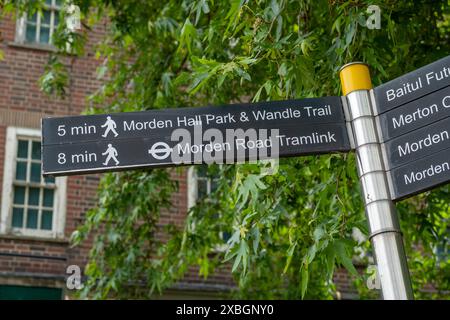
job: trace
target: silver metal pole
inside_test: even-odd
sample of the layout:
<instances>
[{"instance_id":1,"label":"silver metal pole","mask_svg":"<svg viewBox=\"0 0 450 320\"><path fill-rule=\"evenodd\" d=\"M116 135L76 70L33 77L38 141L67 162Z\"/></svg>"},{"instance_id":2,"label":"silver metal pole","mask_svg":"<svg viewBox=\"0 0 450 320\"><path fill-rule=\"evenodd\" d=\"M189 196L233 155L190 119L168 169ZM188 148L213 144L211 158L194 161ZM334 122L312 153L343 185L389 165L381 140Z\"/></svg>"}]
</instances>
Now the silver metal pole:
<instances>
[{"instance_id":1,"label":"silver metal pole","mask_svg":"<svg viewBox=\"0 0 450 320\"><path fill-rule=\"evenodd\" d=\"M413 299L413 295L408 267L395 206L391 199L381 148L376 127L373 106L374 100L370 98L370 91L366 89L357 90L358 85L343 85L349 92L345 96L347 108L346 113L352 129L353 139L355 146L359 177L362 188L365 209L370 231L370 237L374 250L378 273L380 279L383 298L387 300L404 300ZM352 63L341 68L341 73L345 68L359 64L359 69L352 71L361 71L362 66L366 67L368 77L368 67L361 63ZM341 81L349 81L345 77L341 75ZM358 79L360 75L349 80ZM353 70L345 70L348 72Z\"/></svg>"}]
</instances>

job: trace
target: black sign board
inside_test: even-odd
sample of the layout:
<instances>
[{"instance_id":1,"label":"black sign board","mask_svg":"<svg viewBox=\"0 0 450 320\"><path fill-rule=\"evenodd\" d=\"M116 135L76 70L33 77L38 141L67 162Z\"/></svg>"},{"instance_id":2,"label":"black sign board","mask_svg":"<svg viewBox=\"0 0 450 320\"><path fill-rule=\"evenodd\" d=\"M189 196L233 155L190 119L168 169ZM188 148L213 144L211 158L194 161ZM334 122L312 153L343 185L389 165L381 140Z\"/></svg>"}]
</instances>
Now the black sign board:
<instances>
[{"instance_id":1,"label":"black sign board","mask_svg":"<svg viewBox=\"0 0 450 320\"><path fill-rule=\"evenodd\" d=\"M411 101L450 85L450 56L446 57L428 65L402 76L377 87L374 90L375 98L377 103L378 113L383 113Z\"/></svg>"},{"instance_id":2,"label":"black sign board","mask_svg":"<svg viewBox=\"0 0 450 320\"><path fill-rule=\"evenodd\" d=\"M153 135L162 136L170 136L171 132L178 128L193 128L201 123L203 131L212 128L222 129L276 128L288 125L293 125L297 126L330 123L341 123L345 121L340 97L325 97L319 98L255 103L191 108L177 108L105 115L79 116L43 119L42 128L44 145L90 141L112 140L130 138L146 138Z\"/></svg>"},{"instance_id":3,"label":"black sign board","mask_svg":"<svg viewBox=\"0 0 450 320\"><path fill-rule=\"evenodd\" d=\"M400 199L435 187L448 181L450 177L450 171L446 169L448 165L450 149L450 56L444 58L391 81L374 89L378 121L380 126L380 140L383 144L386 160L386 166L391 177L394 199Z\"/></svg>"},{"instance_id":4,"label":"black sign board","mask_svg":"<svg viewBox=\"0 0 450 320\"><path fill-rule=\"evenodd\" d=\"M450 147L437 153L428 156L400 167L396 168L389 172L392 181L393 195L393 200L398 200L433 188L446 183L450 181Z\"/></svg>"},{"instance_id":5,"label":"black sign board","mask_svg":"<svg viewBox=\"0 0 450 320\"><path fill-rule=\"evenodd\" d=\"M392 110L382 114L378 117L381 127L382 141L387 141L430 124L434 122L450 116L450 85L438 91L434 92L416 100L410 102Z\"/></svg>"},{"instance_id":6,"label":"black sign board","mask_svg":"<svg viewBox=\"0 0 450 320\"><path fill-rule=\"evenodd\" d=\"M43 135L43 175L79 174L89 172L117 171L123 169L143 167L201 163L230 163L241 161L324 153L337 151L348 152L350 148L340 97L326 97L318 99L308 99L232 105L218 107L182 108L102 115L81 116L43 119L42 125Z\"/></svg>"},{"instance_id":7,"label":"black sign board","mask_svg":"<svg viewBox=\"0 0 450 320\"><path fill-rule=\"evenodd\" d=\"M444 119L422 128L388 141L385 145L386 154L388 162L388 169L392 169L420 159L445 149L450 148L450 116Z\"/></svg>"}]
</instances>

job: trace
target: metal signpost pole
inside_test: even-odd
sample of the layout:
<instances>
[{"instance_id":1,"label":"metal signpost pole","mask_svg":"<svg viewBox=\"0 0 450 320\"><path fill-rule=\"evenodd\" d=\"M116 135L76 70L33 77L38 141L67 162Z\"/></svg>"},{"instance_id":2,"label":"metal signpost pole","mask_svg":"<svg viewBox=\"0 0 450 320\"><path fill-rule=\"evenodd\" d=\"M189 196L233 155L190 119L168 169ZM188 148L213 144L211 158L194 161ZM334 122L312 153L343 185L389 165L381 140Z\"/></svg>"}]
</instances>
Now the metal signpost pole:
<instances>
[{"instance_id":1,"label":"metal signpost pole","mask_svg":"<svg viewBox=\"0 0 450 320\"><path fill-rule=\"evenodd\" d=\"M347 115L351 125L357 160L359 176L362 188L366 214L369 223L370 237L374 249L378 272L380 280L383 298L389 300L401 300L413 299L412 288L397 215L390 193L380 144L377 132L370 94L372 87L368 66L359 62L355 62L343 66L340 71L340 75L343 92L347 103Z\"/></svg>"}]
</instances>

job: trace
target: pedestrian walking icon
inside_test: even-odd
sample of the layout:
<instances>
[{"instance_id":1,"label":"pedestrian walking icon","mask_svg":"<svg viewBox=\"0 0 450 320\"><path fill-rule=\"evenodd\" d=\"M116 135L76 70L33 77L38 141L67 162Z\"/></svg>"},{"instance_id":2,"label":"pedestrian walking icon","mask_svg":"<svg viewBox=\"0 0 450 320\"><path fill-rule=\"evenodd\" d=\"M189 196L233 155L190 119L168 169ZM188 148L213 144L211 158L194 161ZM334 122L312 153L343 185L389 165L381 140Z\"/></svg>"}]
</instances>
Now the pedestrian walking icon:
<instances>
[{"instance_id":1,"label":"pedestrian walking icon","mask_svg":"<svg viewBox=\"0 0 450 320\"><path fill-rule=\"evenodd\" d=\"M103 165L107 166L109 162L111 159L115 161L115 163L116 167L119 163L118 159L117 158L118 154L117 149L112 146L112 144L108 144L108 149L101 155L107 155L107 157Z\"/></svg>"},{"instance_id":2,"label":"pedestrian walking icon","mask_svg":"<svg viewBox=\"0 0 450 320\"><path fill-rule=\"evenodd\" d=\"M111 116L107 116L107 118L106 122L100 127L105 128L106 126L106 129L102 137L106 138L110 131L112 131L113 134L114 132L114 137L117 137L118 135L117 131L115 130L117 126L115 121L111 119Z\"/></svg>"}]
</instances>

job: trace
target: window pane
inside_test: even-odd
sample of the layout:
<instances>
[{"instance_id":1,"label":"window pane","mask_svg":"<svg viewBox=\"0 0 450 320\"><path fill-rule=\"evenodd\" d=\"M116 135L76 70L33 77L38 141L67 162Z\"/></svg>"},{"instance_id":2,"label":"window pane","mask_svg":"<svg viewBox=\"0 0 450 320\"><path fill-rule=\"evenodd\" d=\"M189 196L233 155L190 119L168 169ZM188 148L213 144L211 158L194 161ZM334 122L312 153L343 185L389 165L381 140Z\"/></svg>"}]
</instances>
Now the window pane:
<instances>
[{"instance_id":1,"label":"window pane","mask_svg":"<svg viewBox=\"0 0 450 320\"><path fill-rule=\"evenodd\" d=\"M45 24L50 25L51 15L51 11L49 10L45 10L44 9L43 14L41 18L41 26Z\"/></svg>"},{"instance_id":2,"label":"window pane","mask_svg":"<svg viewBox=\"0 0 450 320\"><path fill-rule=\"evenodd\" d=\"M35 229L37 229L38 214L38 210L32 209L28 209L27 220L26 224L26 228Z\"/></svg>"},{"instance_id":3,"label":"window pane","mask_svg":"<svg viewBox=\"0 0 450 320\"><path fill-rule=\"evenodd\" d=\"M53 202L54 196L53 198L54 192L52 189L44 189L44 194L43 205L46 207L53 207Z\"/></svg>"},{"instance_id":4,"label":"window pane","mask_svg":"<svg viewBox=\"0 0 450 320\"><path fill-rule=\"evenodd\" d=\"M41 143L38 141L33 141L32 144L32 159L35 160L41 160Z\"/></svg>"},{"instance_id":5,"label":"window pane","mask_svg":"<svg viewBox=\"0 0 450 320\"><path fill-rule=\"evenodd\" d=\"M51 176L48 176L47 178L46 176L44 180L46 184L54 184L55 182L55 178Z\"/></svg>"},{"instance_id":6,"label":"window pane","mask_svg":"<svg viewBox=\"0 0 450 320\"><path fill-rule=\"evenodd\" d=\"M37 22L37 13L36 11L33 15L33 16L30 17L29 15L27 18L27 22L36 24Z\"/></svg>"},{"instance_id":7,"label":"window pane","mask_svg":"<svg viewBox=\"0 0 450 320\"><path fill-rule=\"evenodd\" d=\"M15 186L14 189L14 204L24 204L25 200L25 187Z\"/></svg>"},{"instance_id":8,"label":"window pane","mask_svg":"<svg viewBox=\"0 0 450 320\"><path fill-rule=\"evenodd\" d=\"M38 184L41 180L41 164L39 163L32 163L31 166L31 171L30 180L33 182L38 182Z\"/></svg>"},{"instance_id":9,"label":"window pane","mask_svg":"<svg viewBox=\"0 0 450 320\"><path fill-rule=\"evenodd\" d=\"M216 179L211 179L211 188L210 192L212 193L216 191L218 188L218 180Z\"/></svg>"},{"instance_id":10,"label":"window pane","mask_svg":"<svg viewBox=\"0 0 450 320\"><path fill-rule=\"evenodd\" d=\"M21 208L13 208L12 225L12 227L21 228L23 227L23 209Z\"/></svg>"},{"instance_id":11,"label":"window pane","mask_svg":"<svg viewBox=\"0 0 450 320\"><path fill-rule=\"evenodd\" d=\"M50 35L50 31L49 27L45 27L41 26L40 31L40 43L49 43Z\"/></svg>"},{"instance_id":12,"label":"window pane","mask_svg":"<svg viewBox=\"0 0 450 320\"><path fill-rule=\"evenodd\" d=\"M23 140L19 140L18 143L18 150L17 154L18 158L20 158L27 159L28 155L28 141Z\"/></svg>"},{"instance_id":13,"label":"window pane","mask_svg":"<svg viewBox=\"0 0 450 320\"><path fill-rule=\"evenodd\" d=\"M38 188L29 188L28 200L28 204L30 205L37 206L39 205L39 199L40 189Z\"/></svg>"},{"instance_id":14,"label":"window pane","mask_svg":"<svg viewBox=\"0 0 450 320\"><path fill-rule=\"evenodd\" d=\"M198 198L201 198L207 195L207 180L203 179L199 179L197 182L198 186Z\"/></svg>"},{"instance_id":15,"label":"window pane","mask_svg":"<svg viewBox=\"0 0 450 320\"><path fill-rule=\"evenodd\" d=\"M36 26L27 24L26 29L26 42L30 42L32 43L36 42Z\"/></svg>"},{"instance_id":16,"label":"window pane","mask_svg":"<svg viewBox=\"0 0 450 320\"><path fill-rule=\"evenodd\" d=\"M227 241L231 238L232 234L229 232L224 231L223 233L222 231L222 238L224 242L229 242Z\"/></svg>"},{"instance_id":17,"label":"window pane","mask_svg":"<svg viewBox=\"0 0 450 320\"><path fill-rule=\"evenodd\" d=\"M54 25L52 25L56 28L59 23L59 12L55 12L54 17Z\"/></svg>"},{"instance_id":18,"label":"window pane","mask_svg":"<svg viewBox=\"0 0 450 320\"><path fill-rule=\"evenodd\" d=\"M52 0L45 0L45 4L50 5L52 4Z\"/></svg>"},{"instance_id":19,"label":"window pane","mask_svg":"<svg viewBox=\"0 0 450 320\"><path fill-rule=\"evenodd\" d=\"M205 165L201 165L197 167L197 177L207 177L208 167Z\"/></svg>"},{"instance_id":20,"label":"window pane","mask_svg":"<svg viewBox=\"0 0 450 320\"><path fill-rule=\"evenodd\" d=\"M27 162L17 161L16 174L16 180L19 180L26 181L27 171Z\"/></svg>"},{"instance_id":21,"label":"window pane","mask_svg":"<svg viewBox=\"0 0 450 320\"><path fill-rule=\"evenodd\" d=\"M43 211L41 219L41 226L40 228L44 230L51 230L52 228L52 218L53 216L52 211Z\"/></svg>"}]
</instances>

